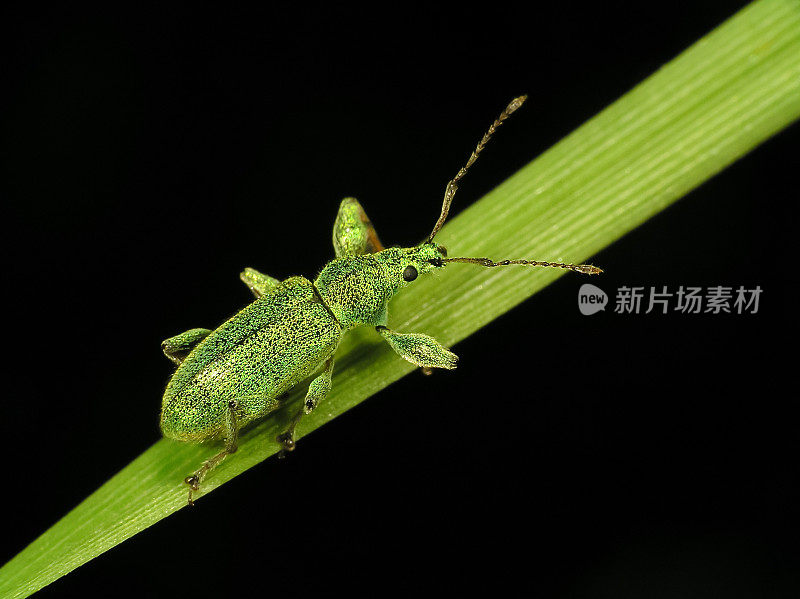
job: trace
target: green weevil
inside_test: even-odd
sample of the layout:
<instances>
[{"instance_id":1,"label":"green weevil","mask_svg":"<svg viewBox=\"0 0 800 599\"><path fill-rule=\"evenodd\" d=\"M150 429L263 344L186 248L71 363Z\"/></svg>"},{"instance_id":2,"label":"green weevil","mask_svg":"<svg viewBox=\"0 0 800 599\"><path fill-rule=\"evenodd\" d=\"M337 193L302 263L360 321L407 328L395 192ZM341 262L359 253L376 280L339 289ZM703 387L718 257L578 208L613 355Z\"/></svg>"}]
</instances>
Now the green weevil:
<instances>
[{"instance_id":1,"label":"green weevil","mask_svg":"<svg viewBox=\"0 0 800 599\"><path fill-rule=\"evenodd\" d=\"M497 129L527 98L523 96L514 99L492 124L464 165L447 185L440 215L430 235L419 245L403 248L384 248L363 208L355 198L343 199L332 230L336 258L327 264L313 281L297 275L281 282L248 267L239 275L257 299L214 330L194 328L162 342L164 354L179 366L165 389L159 426L166 437L191 442L224 439L224 448L184 480L189 486L189 505L207 473L236 451L239 431L246 425L271 413L281 406L282 394L321 369L310 383L302 406L278 439L285 452L295 449L294 431L302 416L313 411L330 391L335 351L344 333L358 326L372 326L401 357L422 368L455 369L458 357L429 335L396 332L388 327L388 304L392 296L421 276L452 263L468 263L488 267L523 265L562 268L586 274L598 274L602 270L591 265L522 260L493 261L486 258L448 257L446 248L433 241L444 224L459 183Z\"/></svg>"}]
</instances>

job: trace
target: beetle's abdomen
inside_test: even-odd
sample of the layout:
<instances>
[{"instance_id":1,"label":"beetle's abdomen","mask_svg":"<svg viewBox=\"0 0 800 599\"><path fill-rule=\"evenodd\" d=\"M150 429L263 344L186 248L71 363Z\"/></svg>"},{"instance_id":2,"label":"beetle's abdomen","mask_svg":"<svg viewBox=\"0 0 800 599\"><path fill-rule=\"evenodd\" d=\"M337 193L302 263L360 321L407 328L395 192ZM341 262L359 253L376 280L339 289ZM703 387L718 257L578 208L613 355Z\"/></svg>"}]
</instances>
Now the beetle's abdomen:
<instances>
[{"instance_id":1,"label":"beetle's abdomen","mask_svg":"<svg viewBox=\"0 0 800 599\"><path fill-rule=\"evenodd\" d=\"M229 401L237 400L237 419L240 426L265 415L277 408L277 397L315 371L335 350L341 335L341 328L318 298L310 281L301 277L293 277L280 284L272 294L263 296L245 308L205 338L187 357L170 380L162 401L161 429L166 436L182 440L200 440L217 437L221 432Z\"/></svg>"}]
</instances>

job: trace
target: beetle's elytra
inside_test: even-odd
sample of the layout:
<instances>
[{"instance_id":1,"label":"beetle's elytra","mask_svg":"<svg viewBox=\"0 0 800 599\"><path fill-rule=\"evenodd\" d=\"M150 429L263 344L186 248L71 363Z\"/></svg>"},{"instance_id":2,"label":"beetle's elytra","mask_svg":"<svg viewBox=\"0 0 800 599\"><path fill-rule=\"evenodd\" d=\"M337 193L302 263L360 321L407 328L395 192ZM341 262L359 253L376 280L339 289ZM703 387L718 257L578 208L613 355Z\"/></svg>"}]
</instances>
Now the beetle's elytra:
<instances>
[{"instance_id":1,"label":"beetle's elytra","mask_svg":"<svg viewBox=\"0 0 800 599\"><path fill-rule=\"evenodd\" d=\"M433 241L448 215L457 186L497 128L525 101L525 96L514 99L491 125L465 165L446 187L441 213L429 237L417 246L385 249L361 205L353 197L342 200L333 228L333 242L336 258L325 266L314 281L298 276L279 281L248 267L240 276L257 299L216 329L192 329L162 342L163 351L178 367L164 392L160 422L163 435L178 440L196 442L224 438L225 448L184 480L190 486L189 503L205 476L229 454L236 452L238 432L245 425L278 409L280 395L321 368L309 386L303 405L286 431L277 438L288 452L294 448L294 429L304 414L312 412L330 390L336 349L343 334L356 326L373 326L401 357L423 368L454 369L459 358L427 334L395 332L388 327L388 303L397 291L427 273L451 263L468 263L491 267L519 264L568 269L588 275L602 272L594 266L523 260L492 261L486 258L448 257L446 249Z\"/></svg>"}]
</instances>

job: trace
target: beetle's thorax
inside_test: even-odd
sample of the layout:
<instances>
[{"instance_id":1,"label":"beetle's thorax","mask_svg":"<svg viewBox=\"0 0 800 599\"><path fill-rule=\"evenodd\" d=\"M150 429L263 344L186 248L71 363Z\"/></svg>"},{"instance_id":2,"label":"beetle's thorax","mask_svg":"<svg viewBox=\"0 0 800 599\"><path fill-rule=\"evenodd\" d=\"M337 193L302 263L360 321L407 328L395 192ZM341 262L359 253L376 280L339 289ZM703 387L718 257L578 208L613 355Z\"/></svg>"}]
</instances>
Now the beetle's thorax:
<instances>
[{"instance_id":1,"label":"beetle's thorax","mask_svg":"<svg viewBox=\"0 0 800 599\"><path fill-rule=\"evenodd\" d=\"M377 326L386 310L387 304L396 291L387 275L384 264L373 255L361 255L334 260L327 265L318 276L314 283L321 298L338 321L344 330L363 324Z\"/></svg>"},{"instance_id":2,"label":"beetle's thorax","mask_svg":"<svg viewBox=\"0 0 800 599\"><path fill-rule=\"evenodd\" d=\"M423 274L434 268L430 263L431 256L438 256L437 251L425 246L410 248L389 248L377 253L341 258L330 262L321 272L314 283L321 298L345 330L361 325L377 326L386 324L387 304L397 291L412 281L404 277L404 272L411 266L414 270L414 279L417 274Z\"/></svg>"}]
</instances>

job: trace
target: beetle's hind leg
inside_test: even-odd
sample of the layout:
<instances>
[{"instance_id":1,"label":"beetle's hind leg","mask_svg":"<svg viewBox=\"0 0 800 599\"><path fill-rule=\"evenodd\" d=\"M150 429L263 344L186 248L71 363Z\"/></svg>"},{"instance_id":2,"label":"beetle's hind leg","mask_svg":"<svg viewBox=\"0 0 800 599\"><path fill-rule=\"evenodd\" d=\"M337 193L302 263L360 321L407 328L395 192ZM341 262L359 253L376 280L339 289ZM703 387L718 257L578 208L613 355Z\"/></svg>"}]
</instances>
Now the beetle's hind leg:
<instances>
[{"instance_id":1,"label":"beetle's hind leg","mask_svg":"<svg viewBox=\"0 0 800 599\"><path fill-rule=\"evenodd\" d=\"M199 490L200 485L208 473L210 471L221 463L228 455L236 452L238 448L237 444L238 440L238 426L235 411L239 403L235 400L230 400L228 404L227 416L225 422L225 446L224 450L203 463L201 467L191 475L185 478L184 481L190 488L188 496L188 504L193 506L193 493Z\"/></svg>"},{"instance_id":2,"label":"beetle's hind leg","mask_svg":"<svg viewBox=\"0 0 800 599\"><path fill-rule=\"evenodd\" d=\"M204 339L213 331L202 328L194 328L165 340L161 344L162 350L167 357L174 363L179 366L190 352Z\"/></svg>"},{"instance_id":3,"label":"beetle's hind leg","mask_svg":"<svg viewBox=\"0 0 800 599\"><path fill-rule=\"evenodd\" d=\"M249 288L256 298L272 294L280 283L280 281L274 278L264 274L252 268L247 267L240 275L240 278Z\"/></svg>"},{"instance_id":4,"label":"beetle's hind leg","mask_svg":"<svg viewBox=\"0 0 800 599\"><path fill-rule=\"evenodd\" d=\"M325 362L324 371L318 376L312 380L302 406L298 413L292 420L287 431L279 435L276 440L283 446L280 456L282 457L284 452L294 450L295 446L294 436L296 427L304 415L308 414L314 410L317 406L326 396L330 390L331 386L331 380L334 362L334 358L332 357Z\"/></svg>"}]
</instances>

